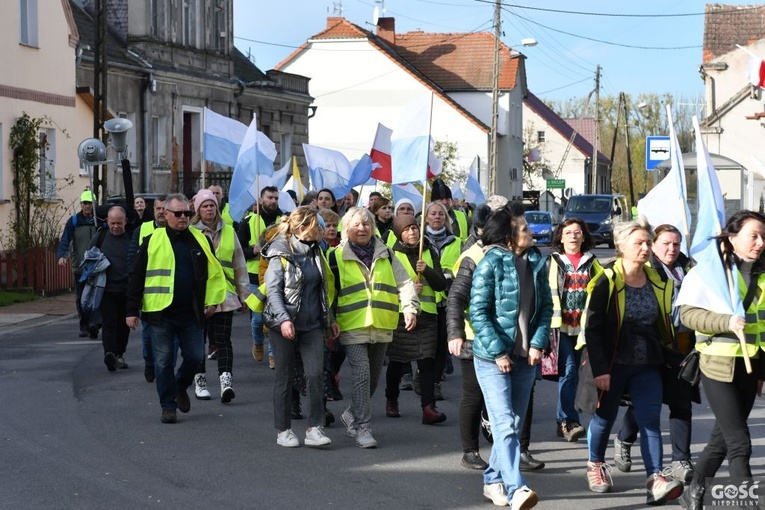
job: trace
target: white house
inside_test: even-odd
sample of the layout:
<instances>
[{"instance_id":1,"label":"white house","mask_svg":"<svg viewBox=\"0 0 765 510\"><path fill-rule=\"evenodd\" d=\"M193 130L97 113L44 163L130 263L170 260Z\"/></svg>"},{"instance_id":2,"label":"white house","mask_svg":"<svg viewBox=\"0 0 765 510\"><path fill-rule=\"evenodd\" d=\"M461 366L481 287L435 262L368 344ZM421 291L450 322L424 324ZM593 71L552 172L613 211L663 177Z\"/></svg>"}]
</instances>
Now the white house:
<instances>
[{"instance_id":1,"label":"white house","mask_svg":"<svg viewBox=\"0 0 765 510\"><path fill-rule=\"evenodd\" d=\"M494 39L491 33L427 33L419 31L395 34L394 18L380 18L376 35L340 17L328 17L326 30L315 35L278 65L277 69L311 78L310 91L317 109L309 124L310 144L339 150L352 160L370 151L378 122L394 130L403 109L427 93L433 93L432 134L435 140L456 143L458 151L458 165L466 170L475 157L479 158L481 183L487 190L492 99ZM498 148L496 192L512 198L522 196L522 161L523 139L522 104L526 91L524 57L503 44L500 53L500 88L498 124Z\"/></svg>"},{"instance_id":2,"label":"white house","mask_svg":"<svg viewBox=\"0 0 765 510\"><path fill-rule=\"evenodd\" d=\"M719 156L720 164L717 169L728 212L743 208L758 210L764 196L765 180L755 172L762 171L755 159L765 163L765 112L763 88L753 85L749 80L750 56L757 56L756 64L760 64L765 54L765 6L743 6L710 4L706 6L703 63L700 67L700 73L705 83L705 107L706 117L701 122L702 132L710 152Z\"/></svg>"},{"instance_id":3,"label":"white house","mask_svg":"<svg viewBox=\"0 0 765 510\"><path fill-rule=\"evenodd\" d=\"M526 141L538 149L541 159L551 171L547 174L533 176L531 189L544 192L547 179L561 179L565 181L565 187L571 195L586 193L588 189L593 189L597 193L610 193L611 187L608 171L609 159L598 150L597 173L593 187L589 187L587 181L589 177L588 169L593 155L593 146L588 139L594 132L594 119L563 119L530 91L524 101L523 116L524 132L533 139ZM552 193L560 197L560 190Z\"/></svg>"}]
</instances>

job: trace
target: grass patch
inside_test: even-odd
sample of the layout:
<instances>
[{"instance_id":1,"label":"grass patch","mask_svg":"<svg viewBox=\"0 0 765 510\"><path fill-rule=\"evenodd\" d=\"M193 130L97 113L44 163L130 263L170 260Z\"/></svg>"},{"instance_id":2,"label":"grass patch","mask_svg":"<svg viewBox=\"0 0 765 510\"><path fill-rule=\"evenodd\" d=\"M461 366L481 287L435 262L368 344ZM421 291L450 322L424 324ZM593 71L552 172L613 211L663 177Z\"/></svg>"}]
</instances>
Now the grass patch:
<instances>
[{"instance_id":1,"label":"grass patch","mask_svg":"<svg viewBox=\"0 0 765 510\"><path fill-rule=\"evenodd\" d=\"M0 290L0 306L5 306L17 303L22 303L37 300L38 296L32 291L16 290Z\"/></svg>"}]
</instances>

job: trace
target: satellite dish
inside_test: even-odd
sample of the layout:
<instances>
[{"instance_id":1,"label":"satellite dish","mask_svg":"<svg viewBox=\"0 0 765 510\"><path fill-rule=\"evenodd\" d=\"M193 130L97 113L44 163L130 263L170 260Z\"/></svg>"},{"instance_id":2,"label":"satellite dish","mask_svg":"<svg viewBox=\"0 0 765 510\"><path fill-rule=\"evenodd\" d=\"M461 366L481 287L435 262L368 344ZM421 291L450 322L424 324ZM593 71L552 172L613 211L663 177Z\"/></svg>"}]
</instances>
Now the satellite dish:
<instances>
[{"instance_id":1,"label":"satellite dish","mask_svg":"<svg viewBox=\"0 0 765 510\"><path fill-rule=\"evenodd\" d=\"M570 199L575 193L575 189L573 188L566 188L563 193L563 194L566 199Z\"/></svg>"},{"instance_id":2,"label":"satellite dish","mask_svg":"<svg viewBox=\"0 0 765 510\"><path fill-rule=\"evenodd\" d=\"M377 6L376 4L373 10L373 18L372 22L375 27L378 23L380 13L378 4Z\"/></svg>"}]
</instances>

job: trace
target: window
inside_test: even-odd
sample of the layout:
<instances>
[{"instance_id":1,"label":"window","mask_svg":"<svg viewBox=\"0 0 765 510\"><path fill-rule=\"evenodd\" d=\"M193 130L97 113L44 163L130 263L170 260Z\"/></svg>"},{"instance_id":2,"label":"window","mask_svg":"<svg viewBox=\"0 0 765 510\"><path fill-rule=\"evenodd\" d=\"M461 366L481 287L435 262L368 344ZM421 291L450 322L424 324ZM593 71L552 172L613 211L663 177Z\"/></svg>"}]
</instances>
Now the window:
<instances>
[{"instance_id":1,"label":"window","mask_svg":"<svg viewBox=\"0 0 765 510\"><path fill-rule=\"evenodd\" d=\"M164 39L166 31L166 7L165 0L151 0L151 32L152 36L158 39Z\"/></svg>"},{"instance_id":2,"label":"window","mask_svg":"<svg viewBox=\"0 0 765 510\"><path fill-rule=\"evenodd\" d=\"M151 150L151 161L153 166L157 167L166 165L167 161L166 150L166 138L165 127L166 123L164 117L152 116L151 137L152 137Z\"/></svg>"},{"instance_id":3,"label":"window","mask_svg":"<svg viewBox=\"0 0 765 510\"><path fill-rule=\"evenodd\" d=\"M227 38L228 33L227 14L225 4L222 0L216 0L213 9L213 29L211 32L211 48L225 55L228 51Z\"/></svg>"},{"instance_id":4,"label":"window","mask_svg":"<svg viewBox=\"0 0 765 510\"><path fill-rule=\"evenodd\" d=\"M537 143L544 143L546 139L546 136L545 131L537 131Z\"/></svg>"},{"instance_id":5,"label":"window","mask_svg":"<svg viewBox=\"0 0 765 510\"><path fill-rule=\"evenodd\" d=\"M292 133L285 133L281 134L280 141L281 165L281 169L292 160Z\"/></svg>"},{"instance_id":6,"label":"window","mask_svg":"<svg viewBox=\"0 0 765 510\"><path fill-rule=\"evenodd\" d=\"M39 161L38 165L39 189L40 193L45 199L52 200L56 198L56 189L55 170L56 154L55 131L52 129L41 129L38 133L39 146L38 151Z\"/></svg>"},{"instance_id":7,"label":"window","mask_svg":"<svg viewBox=\"0 0 765 510\"><path fill-rule=\"evenodd\" d=\"M182 20L183 26L183 39L182 44L185 46L191 46L198 47L199 21L200 18L198 0L183 0Z\"/></svg>"},{"instance_id":8,"label":"window","mask_svg":"<svg viewBox=\"0 0 765 510\"><path fill-rule=\"evenodd\" d=\"M20 14L20 37L19 42L25 45L34 47L38 47L38 13L37 0L19 0Z\"/></svg>"},{"instance_id":9,"label":"window","mask_svg":"<svg viewBox=\"0 0 765 510\"><path fill-rule=\"evenodd\" d=\"M124 157L130 160L135 164L137 162L132 161L135 154L137 154L136 147L136 114L129 114L125 112L119 112L117 117L127 119L131 121L133 125L133 127L127 131L126 139L126 143L127 149Z\"/></svg>"}]
</instances>

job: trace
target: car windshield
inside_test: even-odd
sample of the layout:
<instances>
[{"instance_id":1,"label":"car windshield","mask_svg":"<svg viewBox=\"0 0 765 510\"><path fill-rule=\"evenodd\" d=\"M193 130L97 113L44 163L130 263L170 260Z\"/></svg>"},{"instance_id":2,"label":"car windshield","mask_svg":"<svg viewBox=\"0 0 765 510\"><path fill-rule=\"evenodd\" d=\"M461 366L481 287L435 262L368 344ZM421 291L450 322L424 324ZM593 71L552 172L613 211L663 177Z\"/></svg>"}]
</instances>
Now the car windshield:
<instances>
[{"instance_id":1,"label":"car windshield","mask_svg":"<svg viewBox=\"0 0 765 510\"><path fill-rule=\"evenodd\" d=\"M575 196L568 201L567 212L588 213L600 213L609 212L611 207L611 197L597 197Z\"/></svg>"},{"instance_id":2,"label":"car windshield","mask_svg":"<svg viewBox=\"0 0 765 510\"><path fill-rule=\"evenodd\" d=\"M526 219L529 224L547 224L551 222L548 215L540 213L526 213L525 216Z\"/></svg>"}]
</instances>

